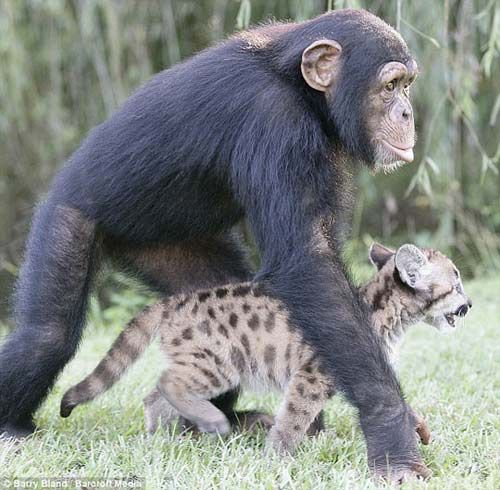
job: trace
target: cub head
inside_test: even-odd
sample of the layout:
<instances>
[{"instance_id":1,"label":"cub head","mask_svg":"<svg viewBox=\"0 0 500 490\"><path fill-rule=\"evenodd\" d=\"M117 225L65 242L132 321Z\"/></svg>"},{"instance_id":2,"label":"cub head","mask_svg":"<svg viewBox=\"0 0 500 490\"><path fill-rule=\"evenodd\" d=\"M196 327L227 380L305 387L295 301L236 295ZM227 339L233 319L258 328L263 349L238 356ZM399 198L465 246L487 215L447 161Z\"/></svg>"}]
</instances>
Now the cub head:
<instances>
[{"instance_id":1,"label":"cub head","mask_svg":"<svg viewBox=\"0 0 500 490\"><path fill-rule=\"evenodd\" d=\"M411 244L402 245L395 251L376 243L370 247L369 258L378 270L393 274L395 281L408 291L418 305L424 322L433 326L442 331L453 331L456 325L456 318L465 316L472 306L472 302L464 291L459 270L450 259L438 251L431 249L421 249Z\"/></svg>"}]
</instances>

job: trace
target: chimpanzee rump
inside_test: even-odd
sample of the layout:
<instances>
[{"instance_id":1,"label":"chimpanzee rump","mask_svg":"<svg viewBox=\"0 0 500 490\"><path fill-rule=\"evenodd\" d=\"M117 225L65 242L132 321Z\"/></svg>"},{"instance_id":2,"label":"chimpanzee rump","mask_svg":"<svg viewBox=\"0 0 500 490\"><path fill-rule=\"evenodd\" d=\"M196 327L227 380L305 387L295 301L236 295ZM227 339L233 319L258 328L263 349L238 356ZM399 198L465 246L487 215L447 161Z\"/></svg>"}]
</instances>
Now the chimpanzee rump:
<instances>
[{"instance_id":1,"label":"chimpanzee rump","mask_svg":"<svg viewBox=\"0 0 500 490\"><path fill-rule=\"evenodd\" d=\"M361 161L373 170L393 170L401 160L413 160L414 128L408 89L416 74L416 65L400 35L378 18L364 11L342 9L303 23L272 24L239 34L161 73L139 88L112 117L92 130L55 179L46 201L40 205L34 220L15 300L18 329L9 336L0 353L0 426L10 435L20 435L33 429L32 417L62 368L75 353L85 321L88 294L101 257L113 259L116 264L167 295L248 278L249 272L242 250L230 231L242 219L247 218L263 260L257 276L269 293L287 304L292 318L347 397L357 407L366 439L370 465L384 473L388 462L398 475L414 472L413 465L421 461L416 445L410 414L396 378L367 322L367 315L356 298L341 260L341 237L338 229L351 205L345 203L344 159ZM324 330L336 329L335 342L324 343ZM236 396L224 397L228 412Z\"/></svg>"}]
</instances>

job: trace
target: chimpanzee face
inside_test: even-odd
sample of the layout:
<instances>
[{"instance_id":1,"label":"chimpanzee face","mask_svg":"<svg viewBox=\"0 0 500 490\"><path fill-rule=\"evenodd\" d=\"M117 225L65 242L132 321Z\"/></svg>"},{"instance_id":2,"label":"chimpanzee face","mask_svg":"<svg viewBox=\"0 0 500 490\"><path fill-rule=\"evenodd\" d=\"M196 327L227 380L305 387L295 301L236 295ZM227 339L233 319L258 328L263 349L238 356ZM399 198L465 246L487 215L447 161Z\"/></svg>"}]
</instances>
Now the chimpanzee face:
<instances>
[{"instance_id":1,"label":"chimpanzee face","mask_svg":"<svg viewBox=\"0 0 500 490\"><path fill-rule=\"evenodd\" d=\"M415 142L415 131L412 107L409 98L409 89L417 74L416 61L412 60L407 64L395 61L387 63L380 69L376 81L369 92L367 99L366 118L367 128L374 150L375 163L374 170L388 172L395 170L402 164L412 162L414 157L413 150Z\"/></svg>"},{"instance_id":2,"label":"chimpanzee face","mask_svg":"<svg viewBox=\"0 0 500 490\"><path fill-rule=\"evenodd\" d=\"M375 172L381 171L388 172L393 171L403 164L414 160L413 148L415 143L415 131L412 107L409 98L409 89L417 74L417 63L412 59L383 62L376 69L364 67L367 71L363 73L362 57L343 54L343 48L337 41L322 39L312 43L303 51L301 69L303 78L310 87L318 91L324 92L336 133L345 147L353 157L363 162Z\"/></svg>"}]
</instances>

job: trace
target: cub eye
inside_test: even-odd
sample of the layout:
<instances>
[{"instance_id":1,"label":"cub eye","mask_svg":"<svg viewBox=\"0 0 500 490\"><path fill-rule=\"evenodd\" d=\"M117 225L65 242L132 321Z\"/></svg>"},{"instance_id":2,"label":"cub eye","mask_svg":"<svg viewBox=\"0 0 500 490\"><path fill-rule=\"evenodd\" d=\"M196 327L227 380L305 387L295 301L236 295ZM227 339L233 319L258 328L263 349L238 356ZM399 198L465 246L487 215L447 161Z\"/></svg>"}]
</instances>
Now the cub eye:
<instances>
[{"instance_id":1,"label":"cub eye","mask_svg":"<svg viewBox=\"0 0 500 490\"><path fill-rule=\"evenodd\" d=\"M395 83L396 82L392 81L385 85L385 90L389 92L392 92L395 88Z\"/></svg>"},{"instance_id":2,"label":"cub eye","mask_svg":"<svg viewBox=\"0 0 500 490\"><path fill-rule=\"evenodd\" d=\"M458 278L459 278L459 273L455 268L454 273L455 277Z\"/></svg>"}]
</instances>

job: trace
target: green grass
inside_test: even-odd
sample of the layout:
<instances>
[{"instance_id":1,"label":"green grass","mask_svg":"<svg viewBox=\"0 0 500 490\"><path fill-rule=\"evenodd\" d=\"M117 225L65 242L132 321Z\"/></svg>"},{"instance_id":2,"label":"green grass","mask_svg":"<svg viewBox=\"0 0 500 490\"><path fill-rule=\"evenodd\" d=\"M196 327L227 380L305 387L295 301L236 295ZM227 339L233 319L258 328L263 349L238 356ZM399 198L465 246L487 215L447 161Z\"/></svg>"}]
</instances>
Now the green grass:
<instances>
[{"instance_id":1,"label":"green grass","mask_svg":"<svg viewBox=\"0 0 500 490\"><path fill-rule=\"evenodd\" d=\"M338 397L328 404L327 415L328 430L316 439L305 442L296 457L283 460L263 454L264 434L236 435L223 440L206 436L196 439L178 437L172 433L160 432L150 439L144 435L141 400L153 386L161 366L158 350L154 347L113 390L92 404L77 409L69 420L58 417L59 402L64 391L88 373L105 352L123 325L115 324L107 330L91 325L88 329L80 352L65 370L49 398L37 416L37 422L43 430L19 447L0 446L0 488L3 478L27 476L143 477L149 488L207 489L211 488L250 489L298 488L307 489L372 488L367 471L363 440L352 409ZM409 333L401 353L400 375L407 396L413 407L425 415L433 434L432 444L423 448L424 459L435 475L428 483L414 482L407 484L406 488L459 489L500 488L499 381L500 280L480 280L467 284L466 290L474 301L474 306L464 326L452 335L441 335L429 326L417 326ZM271 395L245 395L240 402L241 407L260 407L275 411L279 398Z\"/></svg>"}]
</instances>

